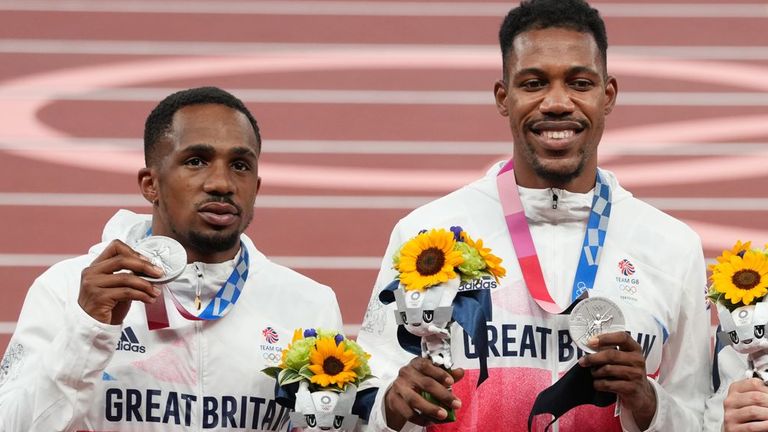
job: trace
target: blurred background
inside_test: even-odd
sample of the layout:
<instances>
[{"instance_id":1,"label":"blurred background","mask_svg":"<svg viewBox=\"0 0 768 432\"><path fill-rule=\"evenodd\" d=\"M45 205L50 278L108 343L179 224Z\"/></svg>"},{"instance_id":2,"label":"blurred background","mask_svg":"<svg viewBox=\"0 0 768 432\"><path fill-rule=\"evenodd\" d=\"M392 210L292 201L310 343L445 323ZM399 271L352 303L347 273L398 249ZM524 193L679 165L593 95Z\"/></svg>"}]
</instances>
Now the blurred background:
<instances>
[{"instance_id":1,"label":"blurred background","mask_svg":"<svg viewBox=\"0 0 768 432\"><path fill-rule=\"evenodd\" d=\"M202 85L222 86L244 100L260 123L265 148L260 167L263 185L249 234L267 256L336 289L349 334L357 333L392 225L413 208L481 176L491 163L508 157L512 146L506 121L496 113L491 88L502 72L496 33L502 18L516 2L454 1L292 1L0 0L0 353L6 349L27 289L35 277L56 261L82 253L99 240L103 224L119 207L147 213L151 210L138 193L136 172L143 164L141 139L144 119L158 101L175 90ZM619 79L619 97L601 146L601 166L616 172L625 187L639 197L686 222L700 234L709 260L739 239L761 246L768 238L768 3L756 0L651 2L620 0L594 3L607 21L609 40L609 71Z\"/></svg>"}]
</instances>

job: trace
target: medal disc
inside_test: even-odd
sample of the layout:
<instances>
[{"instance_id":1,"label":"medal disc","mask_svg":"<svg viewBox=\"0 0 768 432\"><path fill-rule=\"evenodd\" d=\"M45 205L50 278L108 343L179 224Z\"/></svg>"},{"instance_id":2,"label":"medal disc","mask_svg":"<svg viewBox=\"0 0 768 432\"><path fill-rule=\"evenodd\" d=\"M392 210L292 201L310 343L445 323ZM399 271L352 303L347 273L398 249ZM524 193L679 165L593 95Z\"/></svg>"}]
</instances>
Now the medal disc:
<instances>
[{"instance_id":1,"label":"medal disc","mask_svg":"<svg viewBox=\"0 0 768 432\"><path fill-rule=\"evenodd\" d=\"M576 305L569 316L569 330L572 340L584 351L590 353L597 352L587 345L588 340L593 337L602 334L625 330L625 320L622 312L620 308L615 302L603 297L590 297L583 300Z\"/></svg>"},{"instance_id":2,"label":"medal disc","mask_svg":"<svg viewBox=\"0 0 768 432\"><path fill-rule=\"evenodd\" d=\"M143 275L139 276L150 282L158 284L169 282L178 277L183 271L187 263L187 257L186 252L182 245L175 240L171 238L163 236L151 236L144 239L133 248L141 254L149 259L152 264L161 268L164 272L163 276L157 278L153 278Z\"/></svg>"}]
</instances>

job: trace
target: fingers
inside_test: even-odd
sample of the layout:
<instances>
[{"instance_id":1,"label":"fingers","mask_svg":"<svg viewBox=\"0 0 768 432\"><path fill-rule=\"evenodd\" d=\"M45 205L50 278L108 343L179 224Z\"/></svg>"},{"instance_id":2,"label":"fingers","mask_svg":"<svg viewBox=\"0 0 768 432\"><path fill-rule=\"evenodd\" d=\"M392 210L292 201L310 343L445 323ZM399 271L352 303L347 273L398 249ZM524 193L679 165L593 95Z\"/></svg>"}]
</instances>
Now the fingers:
<instances>
[{"instance_id":1,"label":"fingers","mask_svg":"<svg viewBox=\"0 0 768 432\"><path fill-rule=\"evenodd\" d=\"M124 243L118 240L113 240L105 249L92 263L90 267L98 272L105 273L114 273L123 270L127 270L137 274L141 274L153 277L160 277L165 273L162 269L154 265L144 256L134 250Z\"/></svg>"},{"instance_id":2,"label":"fingers","mask_svg":"<svg viewBox=\"0 0 768 432\"><path fill-rule=\"evenodd\" d=\"M145 274L152 277L159 277L163 275L163 270L153 265L144 257L122 242L116 240L111 242L99 256L93 261L91 265L82 271L79 297L78 302L82 309L96 320L106 323L115 324L122 323L132 301L141 301L145 303L153 303L160 294L160 290L149 282L136 275Z\"/></svg>"},{"instance_id":3,"label":"fingers","mask_svg":"<svg viewBox=\"0 0 768 432\"><path fill-rule=\"evenodd\" d=\"M609 364L622 365L637 367L642 366L643 374L645 370L645 360L640 346L627 332L620 331L600 335L591 339L588 344L592 348L598 351L595 353L586 355L579 359L579 364L583 367L596 367Z\"/></svg>"},{"instance_id":4,"label":"fingers","mask_svg":"<svg viewBox=\"0 0 768 432\"><path fill-rule=\"evenodd\" d=\"M626 352L634 351L641 352L641 346L630 335L630 334L624 331L616 331L618 332L605 333L592 338L588 344L591 348L599 350L617 348L621 351L628 351Z\"/></svg>"},{"instance_id":5,"label":"fingers","mask_svg":"<svg viewBox=\"0 0 768 432\"><path fill-rule=\"evenodd\" d=\"M414 358L409 364L400 369L397 379L393 383L385 396L385 406L387 413L387 422L390 428L400 429L406 420L423 426L431 421L445 419L448 415L447 409L428 400L422 395L422 391L429 393L437 403L456 409L461 407L461 401L453 395L448 387L452 385L463 377L465 371L458 369L448 372L436 366L429 360L422 358Z\"/></svg>"},{"instance_id":6,"label":"fingers","mask_svg":"<svg viewBox=\"0 0 768 432\"><path fill-rule=\"evenodd\" d=\"M729 387L728 394L724 402L724 429L729 432L750 431L768 431L768 389L761 379L752 378L739 381L734 383Z\"/></svg>"}]
</instances>

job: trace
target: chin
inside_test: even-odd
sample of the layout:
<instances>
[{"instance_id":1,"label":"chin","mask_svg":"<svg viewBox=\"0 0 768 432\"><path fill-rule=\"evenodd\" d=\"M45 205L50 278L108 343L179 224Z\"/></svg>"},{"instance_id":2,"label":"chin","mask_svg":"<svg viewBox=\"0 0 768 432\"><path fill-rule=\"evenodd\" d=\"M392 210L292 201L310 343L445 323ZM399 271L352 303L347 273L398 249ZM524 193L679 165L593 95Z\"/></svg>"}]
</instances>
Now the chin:
<instances>
[{"instance_id":1,"label":"chin","mask_svg":"<svg viewBox=\"0 0 768 432\"><path fill-rule=\"evenodd\" d=\"M191 245L200 252L209 253L215 253L224 252L236 248L240 241L240 231L234 231L232 232L213 232L209 233L193 232L189 233L189 240Z\"/></svg>"},{"instance_id":2,"label":"chin","mask_svg":"<svg viewBox=\"0 0 768 432\"><path fill-rule=\"evenodd\" d=\"M542 164L540 160L536 160L533 166L534 172L541 178L545 180L554 182L558 184L567 184L581 175L585 166L585 162L581 160L574 163L566 163L563 161L556 161L553 163Z\"/></svg>"}]
</instances>

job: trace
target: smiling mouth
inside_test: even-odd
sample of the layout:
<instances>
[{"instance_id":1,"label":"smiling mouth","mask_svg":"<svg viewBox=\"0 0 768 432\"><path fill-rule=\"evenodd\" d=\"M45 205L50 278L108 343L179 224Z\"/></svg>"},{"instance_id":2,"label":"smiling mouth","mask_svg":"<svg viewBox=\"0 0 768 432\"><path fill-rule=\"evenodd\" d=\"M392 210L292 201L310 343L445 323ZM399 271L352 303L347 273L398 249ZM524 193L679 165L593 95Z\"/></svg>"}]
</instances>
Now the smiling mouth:
<instances>
[{"instance_id":1,"label":"smiling mouth","mask_svg":"<svg viewBox=\"0 0 768 432\"><path fill-rule=\"evenodd\" d=\"M578 121L561 121L542 120L532 123L529 127L529 131L541 139L546 147L553 147L549 150L561 150L566 146L572 142L575 137L585 130L585 125Z\"/></svg>"}]
</instances>

